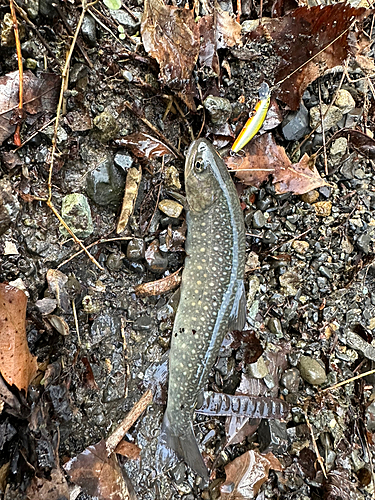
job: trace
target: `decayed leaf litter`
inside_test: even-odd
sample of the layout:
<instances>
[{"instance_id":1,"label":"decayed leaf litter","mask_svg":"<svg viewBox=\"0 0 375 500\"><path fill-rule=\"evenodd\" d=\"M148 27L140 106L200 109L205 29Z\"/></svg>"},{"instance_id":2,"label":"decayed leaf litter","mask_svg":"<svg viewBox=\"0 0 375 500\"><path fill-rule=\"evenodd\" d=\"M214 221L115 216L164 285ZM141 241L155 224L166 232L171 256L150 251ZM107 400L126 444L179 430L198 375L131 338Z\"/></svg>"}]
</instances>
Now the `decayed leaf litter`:
<instances>
[{"instance_id":1,"label":"decayed leaf litter","mask_svg":"<svg viewBox=\"0 0 375 500\"><path fill-rule=\"evenodd\" d=\"M305 197L306 202L297 201L297 208L286 198L280 199L280 206L276 203L273 191L270 186L262 190L249 189L242 194L242 200L246 207L245 215L249 230L255 237L249 242L251 246L260 256L260 269L250 276L249 295L254 294L255 302L249 299L250 312L249 319L252 326L263 332L262 337L268 340L272 348L272 343L278 343L278 336L280 337L283 329L284 336L290 336L293 342L294 350L302 349L307 358L314 357L314 348L313 335L317 339L320 334L323 345L323 354L330 352L330 341L337 343L335 339L335 331L341 333L339 326L340 314L343 315L344 307L338 312L329 309L337 306L332 296L332 287L337 287L340 291L340 283L342 287L349 283L358 272L363 272L365 277L371 263L371 247L372 243L371 230L371 219L362 223L362 218L366 216L366 212L361 212L361 208L365 207L371 212L371 200L366 202L368 188L360 187L358 195L350 190L350 181L354 181L355 187L361 186L361 181L366 184L362 172L357 172L360 168L351 172L349 167L342 169L344 173L340 172L344 179L343 183L333 186L332 195L326 190L317 193L320 198L322 212L325 216L324 221L329 217L337 219L338 225L337 231L330 232L330 224L327 224L328 233L321 230L325 228L324 224L320 229L319 237L314 240L314 232L308 232L302 240L294 239L297 228L301 230L301 234L309 230L314 221L314 212L310 211L308 203L316 195L308 193L310 197ZM112 376L108 378L109 385L104 386L104 392L102 383L98 391L105 396L96 401L104 401L107 410L112 405L112 411L115 406L118 420L125 411L125 407L128 408L137 391L140 379L136 378L134 383L130 383L130 399L123 403L122 397L125 393L125 383L119 384L124 379L116 371L126 373L124 366L116 357L112 355L111 350L105 350L103 343L104 339L109 339L114 336L112 332L117 332L117 342L121 345L121 349L115 349L117 356L124 356L124 350L123 337L127 338L130 348L136 352L133 361L132 374L136 376L137 370L142 373L142 366L146 367L158 357L164 349L160 348L168 343L168 324L170 327L172 305L156 303L156 308L150 309L153 303L151 300L143 303L132 302L137 304L132 308L120 301L127 300L123 290L125 283L120 284L116 281L118 272L123 265L124 260L131 256L132 260L128 260L131 270L144 272L144 263L141 245L134 242L131 253L126 250L126 255L121 255L121 248L109 246L102 251L108 260L108 268L111 273L111 277L98 275L92 268L88 274L85 269L76 266L84 266L89 267L86 260L71 264L72 268L76 273L79 281L83 284L84 288L79 294L83 309L79 309L80 320L82 324L86 324L86 315L90 315L93 321L91 330L84 326L83 338L89 342L88 352L94 371L99 373L95 373L95 380L103 381L103 373L100 373L100 366L95 357L99 355L102 360L102 366L106 367L107 372ZM72 252L62 252L53 244L56 237L57 231L52 239L42 238L38 241L33 241L32 234L43 234L43 223L48 222L48 231L54 230L47 213L40 206L37 211L33 216L42 229L32 227L28 234L26 230L25 239L31 243L25 247L25 257L29 257L26 264L22 263L27 273L27 264L32 260L29 253L38 255L38 264L39 268L36 273L26 274L25 279L35 297L41 299L41 290L44 286L47 269L53 268ZM292 449L296 460L291 464L286 463L285 477L292 477L294 481L301 473L297 470L303 470L308 478L315 474L313 465L314 455L304 452L307 448L298 449L298 444L304 442L308 448L309 438L308 433L303 434L303 417L293 419L298 425L291 427L298 436L297 443ZM345 414L337 407L328 412L322 412L322 417L313 423L322 436L329 431L328 437L321 440L323 448L332 459L332 452L341 439L340 429L344 429L345 419ZM348 325L353 327L354 333L345 336L351 342L348 352L341 349L343 344L339 344L341 350L337 350L337 358L332 360L335 370L330 369L329 374L336 371L341 371L340 358L345 369L340 375L344 377L347 371L346 364L353 360L351 350L355 349L361 353L362 345L355 335L363 335L363 331L359 330L354 323L359 315L353 306L347 310L354 310L352 318L345 318ZM143 447L145 470L152 470L153 464L153 447L148 440L152 433L151 429L157 430L159 423L152 412L147 414L138 433L137 440ZM234 374L233 355L220 356L215 374L215 379L211 382L226 392L231 390L230 385L234 383ZM89 440L76 451L81 451L84 447L99 440L92 435L99 432L99 438L102 431L102 418L95 418L95 405L92 405L93 410L89 410L91 405L81 397L81 404L85 406L83 425L84 426L90 421L86 438L81 437L81 441ZM81 176L73 174L79 171L74 168L68 160L69 168L64 168L62 180L67 193L80 190L83 186ZM338 260L334 251L321 259L324 254L321 247L330 249L329 244L333 248L342 249L349 256L347 265L353 265L349 269L349 276L346 282L344 274L339 272L340 268L334 267ZM109 210L105 212L104 208L98 208L94 205L97 224L96 233L98 237L102 236L108 223L114 227L114 213ZM127 463L127 467L130 472L134 469L133 480L140 490L140 496L145 498L152 497L155 486L151 478L150 482L144 481L144 486L137 484L139 477L142 477L136 464ZM169 263L159 248L165 248L162 234L157 245L154 245L154 260L150 261L149 268L155 270L163 270ZM301 372L306 373L306 382L304 395L314 395L313 384L318 380L319 370L317 366L308 366L301 367ZM185 474L183 466L179 466L172 474L180 496L185 493L189 495L189 478L185 480L180 478ZM349 201L349 211L343 214L335 210L335 203L333 203L332 212L323 211L327 204L325 197L331 198L339 206L339 193L343 196L350 195L345 199ZM95 172L91 167L96 166L96 147L91 144L85 144L80 153L80 157L84 164L91 161L90 171ZM214 429L207 428L207 419L200 419L202 422L200 426L207 439L206 444L206 449L213 459L216 455L215 448L209 439L210 431L214 431L213 436L214 442L218 443L220 439L215 438L216 434ZM298 393L298 389L293 391L296 385L295 380L296 372L292 372L284 381L284 388L288 387L289 394L285 394L293 401ZM314 279L309 290L309 271L306 267L304 258L312 262L311 268L321 275L316 280L316 288L314 288ZM134 322L123 329L120 322L116 320L116 313L119 306L127 319ZM75 351L75 341L71 333L68 339L64 340L67 356ZM76 379L70 389L72 395L76 389L77 403L79 400L79 393L83 394L82 389L82 379ZM228 449L220 459L227 463L237 454L236 449ZM18 258L13 256L8 258L10 265L5 273L12 275L16 272L11 267L16 264ZM111 177L108 156L97 166L101 172L106 170L101 166L106 165L109 179ZM353 286L347 291L343 288L348 296L353 295L352 303L356 304L356 293L360 293L362 288L353 292ZM153 193L150 197L156 204L158 188L153 190L151 182L145 189L151 188L150 192ZM316 304L316 311L312 311L309 317L309 308L303 309L304 304L309 304L311 298L311 303ZM168 492L171 487L164 477L161 491ZM108 138L108 130L104 133L103 126L97 130L103 134L98 139L104 140ZM285 236L291 241L289 245L277 247ZM157 331L155 327L155 323L165 323L166 329ZM367 312L363 319L367 327L371 327L370 318ZM292 366L298 366L298 360L291 355L289 361ZM290 245L294 251L291 258L287 259L281 257L290 251ZM118 162L129 163L128 156L124 153L122 158L118 158ZM250 89L245 92L252 92L255 97L257 90L256 85L249 85ZM95 202L101 207L106 206L102 199L96 197ZM274 213L281 216L278 228L273 216ZM346 477L341 468L336 468L337 476ZM24 193L29 188L26 181L20 186ZM136 228L136 218L130 221L130 229ZM110 202L119 205L121 201L113 196ZM141 361L137 360L137 353L146 353ZM115 395L111 385L117 384L119 391ZM214 128L210 126L211 130L216 130L220 134L220 126L216 123ZM103 116L103 121L97 120L97 124L108 122L107 116ZM337 479L330 490L328 486L326 491L334 491L333 486L337 488ZM298 292L302 282L303 283L306 291ZM82 426L82 418L78 417L75 422ZM136 207L136 212L141 209L146 214L145 207ZM104 103L111 93L109 93L102 97ZM175 257L171 258L172 270L176 269L173 265ZM326 89L329 98L331 92L327 84ZM267 437L267 432L263 429L262 438ZM268 444L274 449L276 444L272 441ZM96 109L97 116L101 116L101 109ZM366 463L357 471L366 470ZM348 167L348 163L353 162L350 158L343 167ZM132 280L135 282L143 281L142 276L138 279ZM275 248L269 256L266 251ZM117 289L119 293L116 298L113 294ZM74 336L74 325L71 321L72 328L71 330ZM332 429L332 421L338 422ZM285 447L288 443L288 439L284 439ZM26 222L24 228L31 228ZM18 244L18 248L22 250L23 245ZM320 327L315 326L320 319ZM65 418L73 418L66 413ZM291 377L294 382L294 388L291 384ZM234 92L241 91L238 86ZM324 305L323 299L329 297ZM329 344L325 350L324 342ZM145 351L144 347L149 348L150 352ZM271 306L270 310L265 306L269 304ZM293 435L291 441L297 441ZM280 478L280 484L286 484ZM365 476L358 472L358 477ZM152 233L154 226L148 230ZM308 243L308 246L300 244L298 243ZM312 378L307 379L313 371ZM364 174L368 167L364 163L365 167ZM241 361L241 352L238 352L239 357ZM27 276L35 276L35 280ZM287 297L285 305L283 297ZM316 477L319 485L320 477ZM318 92L313 88L313 94ZM86 178L91 174L86 172ZM315 349L321 346L315 344ZM303 299L307 294L308 300ZM137 124L133 123L135 127L137 131ZM223 127L225 133L229 131ZM142 317L138 316L142 310ZM166 333L158 337L159 333ZM272 286L276 287L273 293ZM232 349L228 348L225 354ZM299 314L298 320L294 318ZM354 163L355 168L359 163ZM167 195L162 191L162 196ZM69 436L64 445L69 441ZM341 447L346 444L341 442ZM79 68L75 68L77 74ZM32 187L38 187L37 183ZM340 337L340 341L346 338ZM160 343L154 343L158 339ZM98 346L95 350L92 346ZM361 397L360 391L357 397ZM225 453L231 454L225 457ZM316 312L317 318L313 317ZM276 432L273 427L271 431ZM112 176L115 175L112 169ZM364 269L361 271L361 264ZM275 284L271 285L274 279ZM277 210L267 210L273 208ZM344 226L343 231L340 226ZM278 241L273 241L276 237ZM21 271L23 276L25 271ZM110 303L105 304L105 300ZM294 464L298 465L294 469ZM335 292L341 297L340 293ZM322 304L326 307L321 308ZM304 440L299 438L303 436ZM337 240L338 244L334 245ZM75 444L76 448L80 447ZM349 184L349 188L345 183ZM48 265L52 262L52 266ZM121 397L121 389L123 392ZM87 417L86 424L84 422ZM332 446L333 439L335 440Z\"/></svg>"}]
</instances>

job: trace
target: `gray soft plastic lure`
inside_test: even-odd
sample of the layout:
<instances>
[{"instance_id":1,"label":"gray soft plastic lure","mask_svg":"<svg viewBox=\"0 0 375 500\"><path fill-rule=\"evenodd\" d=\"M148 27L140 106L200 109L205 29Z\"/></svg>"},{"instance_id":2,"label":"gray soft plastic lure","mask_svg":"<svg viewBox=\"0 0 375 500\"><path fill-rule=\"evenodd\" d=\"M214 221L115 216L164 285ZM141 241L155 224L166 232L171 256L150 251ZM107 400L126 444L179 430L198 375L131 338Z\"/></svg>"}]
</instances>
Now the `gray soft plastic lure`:
<instances>
[{"instance_id":1,"label":"gray soft plastic lure","mask_svg":"<svg viewBox=\"0 0 375 500\"><path fill-rule=\"evenodd\" d=\"M173 451L207 482L209 476L194 435L192 421L198 397L202 392L219 351L224 336L228 330L242 329L245 323L246 305L243 282L245 263L245 233L243 216L236 189L223 161L206 139L200 139L192 143L188 151L185 166L185 180L187 204L187 219L188 231L186 243L186 257L181 286L181 295L173 329L169 365L168 401L159 442L157 459L162 467L171 464Z\"/></svg>"}]
</instances>

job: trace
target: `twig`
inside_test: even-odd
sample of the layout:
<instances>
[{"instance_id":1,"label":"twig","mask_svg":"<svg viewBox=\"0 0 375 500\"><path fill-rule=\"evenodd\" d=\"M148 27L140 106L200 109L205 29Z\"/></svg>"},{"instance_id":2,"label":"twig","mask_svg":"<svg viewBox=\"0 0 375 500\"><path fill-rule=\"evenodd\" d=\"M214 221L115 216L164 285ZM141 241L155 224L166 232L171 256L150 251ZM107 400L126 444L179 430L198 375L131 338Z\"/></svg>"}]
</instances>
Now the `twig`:
<instances>
[{"instance_id":1,"label":"twig","mask_svg":"<svg viewBox=\"0 0 375 500\"><path fill-rule=\"evenodd\" d=\"M26 144L33 138L50 125L56 120L56 117L50 120L39 129L35 132L29 137L19 146L14 150L12 151L14 152L18 151L21 148Z\"/></svg>"},{"instance_id":2,"label":"twig","mask_svg":"<svg viewBox=\"0 0 375 500\"><path fill-rule=\"evenodd\" d=\"M126 50L127 50L125 46L119 38L112 32L110 28L108 28L105 24L101 22L98 18L92 11L92 9L87 10L90 14L100 26L108 32L112 37L116 39L117 42L121 44L122 47ZM131 41L135 46L137 42L130 36L126 33L124 33L126 36L127 40ZM106 17L96 9L95 8L95 12L103 17Z\"/></svg>"},{"instance_id":3,"label":"twig","mask_svg":"<svg viewBox=\"0 0 375 500\"><path fill-rule=\"evenodd\" d=\"M325 174L328 175L327 152L326 149L325 130L324 123L324 119L322 113L322 104L321 93L321 89L320 82L318 86L319 102L319 108L321 127L322 131L323 145L324 156Z\"/></svg>"},{"instance_id":4,"label":"twig","mask_svg":"<svg viewBox=\"0 0 375 500\"><path fill-rule=\"evenodd\" d=\"M92 243L86 247L84 248L89 249L94 246L99 244L117 241L129 240L133 238L131 237L117 237L119 238L101 239L100 239ZM57 269L61 268L76 257L84 252L84 249L81 249L81 250L77 252L63 262L57 266Z\"/></svg>"},{"instance_id":5,"label":"twig","mask_svg":"<svg viewBox=\"0 0 375 500\"><path fill-rule=\"evenodd\" d=\"M347 384L352 382L356 380L375 373L375 369L368 371L358 375L350 378L346 380L329 387L321 390L323 391L321 392L325 392L336 389Z\"/></svg>"},{"instance_id":6,"label":"twig","mask_svg":"<svg viewBox=\"0 0 375 500\"><path fill-rule=\"evenodd\" d=\"M72 308L75 325L77 334L78 342L79 345L81 345L81 341L80 336L78 319L76 311L75 301L76 300L72 299Z\"/></svg>"},{"instance_id":7,"label":"twig","mask_svg":"<svg viewBox=\"0 0 375 500\"><path fill-rule=\"evenodd\" d=\"M151 390L147 390L143 395L139 401L134 405L132 409L127 415L116 430L110 435L106 441L106 445L108 456L110 456L113 452L126 433L136 421L143 412L152 401L152 394Z\"/></svg>"},{"instance_id":8,"label":"twig","mask_svg":"<svg viewBox=\"0 0 375 500\"><path fill-rule=\"evenodd\" d=\"M311 436L314 449L316 456L321 468L325 478L327 479L327 475L324 464L324 461L320 454L319 450L316 443L315 437L313 431L313 429L309 420L306 412L304 412L306 423L310 431Z\"/></svg>"},{"instance_id":9,"label":"twig","mask_svg":"<svg viewBox=\"0 0 375 500\"><path fill-rule=\"evenodd\" d=\"M184 157L175 147L164 135L163 133L159 131L156 127L138 112L133 108L129 102L125 101L124 103L125 107L129 109L131 112L136 114L139 119L143 121L143 123L149 127L161 140L165 142L170 149L175 153L177 157L183 160L184 160Z\"/></svg>"},{"instance_id":10,"label":"twig","mask_svg":"<svg viewBox=\"0 0 375 500\"><path fill-rule=\"evenodd\" d=\"M18 113L15 133L14 134L14 143L17 147L21 145L21 140L20 133L21 123L23 116L23 65L21 47L19 35L18 25L16 13L14 4L12 0L10 0L10 8L12 17L14 34L15 38L17 57L18 62L19 80L19 94Z\"/></svg>"}]
</instances>

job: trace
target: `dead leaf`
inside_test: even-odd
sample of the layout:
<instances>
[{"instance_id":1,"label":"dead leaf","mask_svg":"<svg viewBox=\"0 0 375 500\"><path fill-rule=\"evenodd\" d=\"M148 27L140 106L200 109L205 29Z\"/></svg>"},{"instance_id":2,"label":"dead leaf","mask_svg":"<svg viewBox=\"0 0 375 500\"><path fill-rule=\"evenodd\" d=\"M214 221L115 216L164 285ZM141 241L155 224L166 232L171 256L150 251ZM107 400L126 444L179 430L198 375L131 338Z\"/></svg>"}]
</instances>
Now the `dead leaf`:
<instances>
[{"instance_id":1,"label":"dead leaf","mask_svg":"<svg viewBox=\"0 0 375 500\"><path fill-rule=\"evenodd\" d=\"M258 187L272 175L276 193L279 194L290 192L294 194L302 194L322 186L329 185L325 180L321 178L314 164L314 159L305 154L298 163L292 164L287 156L283 147L276 145L271 133L267 133L253 139L244 149L245 156L231 156L225 159L227 165L229 169L236 170L236 177L240 179L245 185L252 185Z\"/></svg>"},{"instance_id":2,"label":"dead leaf","mask_svg":"<svg viewBox=\"0 0 375 500\"><path fill-rule=\"evenodd\" d=\"M28 113L33 115L40 112L55 112L56 110L58 95L58 90L60 79L58 75L48 73L44 73L37 77L30 71L25 71L23 75L24 103L24 110ZM15 71L0 77L0 144L14 133L16 125L11 123L13 116L13 111L18 107L19 99L19 72Z\"/></svg>"},{"instance_id":3,"label":"dead leaf","mask_svg":"<svg viewBox=\"0 0 375 500\"><path fill-rule=\"evenodd\" d=\"M241 26L230 14L222 9L216 1L214 9L214 12L202 17L199 22L199 28L201 39L199 57L200 65L211 68L219 77L220 73L220 65L217 50L230 47L241 45Z\"/></svg>"},{"instance_id":4,"label":"dead leaf","mask_svg":"<svg viewBox=\"0 0 375 500\"><path fill-rule=\"evenodd\" d=\"M250 450L225 466L226 481L220 488L221 495L219 500L247 500L255 498L262 484L268 480L268 474L270 469L282 471L282 467L278 459L271 453L263 455L254 450Z\"/></svg>"},{"instance_id":5,"label":"dead leaf","mask_svg":"<svg viewBox=\"0 0 375 500\"><path fill-rule=\"evenodd\" d=\"M68 485L62 472L60 469L53 469L51 472L51 477L50 479L34 476L27 490L26 495L28 500L59 500L70 497Z\"/></svg>"},{"instance_id":6,"label":"dead leaf","mask_svg":"<svg viewBox=\"0 0 375 500\"><path fill-rule=\"evenodd\" d=\"M331 141L335 139L340 137L344 137L348 139L349 144L357 151L362 155L371 160L375 160L375 140L362 132L354 129L342 129L331 138Z\"/></svg>"},{"instance_id":7,"label":"dead leaf","mask_svg":"<svg viewBox=\"0 0 375 500\"><path fill-rule=\"evenodd\" d=\"M69 335L70 333L69 327L65 320L61 317L56 315L47 315L46 318L55 330L62 335L65 336Z\"/></svg>"},{"instance_id":8,"label":"dead leaf","mask_svg":"<svg viewBox=\"0 0 375 500\"><path fill-rule=\"evenodd\" d=\"M72 482L82 487L86 493L100 500L127 500L136 499L130 480L124 475L118 463L116 455L114 453L107 457L107 452L106 441L102 440L98 444L87 447L82 453L65 464L64 468L69 477Z\"/></svg>"},{"instance_id":9,"label":"dead leaf","mask_svg":"<svg viewBox=\"0 0 375 500\"><path fill-rule=\"evenodd\" d=\"M37 371L37 358L31 355L27 342L26 329L26 313L27 297L23 291L19 289L1 282L0 290L0 371L8 385L14 385L20 390L27 392L29 384L34 377Z\"/></svg>"},{"instance_id":10,"label":"dead leaf","mask_svg":"<svg viewBox=\"0 0 375 500\"><path fill-rule=\"evenodd\" d=\"M135 203L137 198L139 186L141 180L142 174L141 170L136 169L138 168L131 167L128 171L126 180L124 196L121 211L117 225L116 231L117 235L124 231L128 223L130 217L133 212Z\"/></svg>"},{"instance_id":11,"label":"dead leaf","mask_svg":"<svg viewBox=\"0 0 375 500\"><path fill-rule=\"evenodd\" d=\"M178 271L159 280L138 285L135 288L135 292L137 296L143 297L159 295L175 289L180 285L181 281L181 273L180 275L181 268Z\"/></svg>"},{"instance_id":12,"label":"dead leaf","mask_svg":"<svg viewBox=\"0 0 375 500\"><path fill-rule=\"evenodd\" d=\"M86 387L93 390L98 390L98 386L95 380L94 374L90 363L87 357L82 357L81 360L83 364L85 367L85 371L83 375L83 380Z\"/></svg>"},{"instance_id":13,"label":"dead leaf","mask_svg":"<svg viewBox=\"0 0 375 500\"><path fill-rule=\"evenodd\" d=\"M58 270L54 269L49 269L47 272L46 278L48 285L49 292L55 296L57 301L58 306L65 312L68 312L70 309L70 304L69 295L65 286L68 280L68 278L65 274Z\"/></svg>"},{"instance_id":14,"label":"dead leaf","mask_svg":"<svg viewBox=\"0 0 375 500\"><path fill-rule=\"evenodd\" d=\"M136 157L150 159L154 158L158 158L167 154L175 156L172 150L160 140L148 134L141 132L136 133L132 134L126 136L121 139L114 141L117 146L129 148Z\"/></svg>"},{"instance_id":15,"label":"dead leaf","mask_svg":"<svg viewBox=\"0 0 375 500\"><path fill-rule=\"evenodd\" d=\"M195 110L195 106L192 93L192 72L198 58L200 37L198 25L195 23L193 11L165 4L162 0L145 0L144 9L141 24L141 32L143 44L146 52L156 59L160 67L160 73L159 77L162 83L177 91L184 102L191 110Z\"/></svg>"},{"instance_id":16,"label":"dead leaf","mask_svg":"<svg viewBox=\"0 0 375 500\"><path fill-rule=\"evenodd\" d=\"M141 448L134 444L124 440L122 440L118 445L115 450L115 453L119 454L133 460L138 460L140 456Z\"/></svg>"},{"instance_id":17,"label":"dead leaf","mask_svg":"<svg viewBox=\"0 0 375 500\"><path fill-rule=\"evenodd\" d=\"M352 42L359 36L353 32L349 33L349 29L354 20L361 21L373 11L362 8L352 7L343 2L332 5L297 8L281 18L271 19L267 23L267 29L272 39L272 46L279 59L274 68L275 82L280 82L287 78L275 91L275 95L289 106L293 110L297 110L304 92L308 85L319 77L323 71L342 64L349 54L356 51L356 44ZM248 35L251 40L260 40L264 39L263 25L259 27ZM289 77L295 70L297 70L293 75Z\"/></svg>"}]
</instances>

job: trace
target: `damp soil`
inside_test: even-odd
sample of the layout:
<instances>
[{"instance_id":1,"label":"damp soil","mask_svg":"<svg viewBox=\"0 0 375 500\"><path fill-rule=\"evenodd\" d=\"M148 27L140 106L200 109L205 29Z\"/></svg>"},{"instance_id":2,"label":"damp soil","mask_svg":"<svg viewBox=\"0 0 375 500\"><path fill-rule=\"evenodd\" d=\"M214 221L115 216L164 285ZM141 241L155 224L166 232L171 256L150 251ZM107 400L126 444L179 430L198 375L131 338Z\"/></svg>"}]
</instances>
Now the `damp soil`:
<instances>
[{"instance_id":1,"label":"damp soil","mask_svg":"<svg viewBox=\"0 0 375 500\"><path fill-rule=\"evenodd\" d=\"M31 476L47 477L59 458L60 465L110 434L150 385L150 368L162 363L168 350L176 302L175 292L141 298L134 293L137 285L165 277L183 266L184 213L172 218L158 210L158 201L170 198L170 190L178 191L177 171L183 195L183 161L170 155L153 159L137 158L129 148L116 146L113 141L138 131L154 135L139 116L146 118L184 155L191 141L190 129L196 138L200 130L220 147L229 142L211 122L207 109L190 113L178 99L164 116L173 93L159 84L157 64L145 54L138 33L142 2L126 1L122 17L127 20L124 40L115 39L92 17L79 40L87 56L75 49L71 63L69 88L65 93L66 115L60 119L61 135L52 176L52 202L60 213L64 197L76 192L86 196L91 213L93 230L83 241L103 269L99 269L60 229L60 223L45 202L34 199L47 197L51 135L40 131L16 152L17 162L11 169L7 154L15 149L10 136L0 148L0 191L4 202L0 241L2 282L22 281L29 295L27 318L29 347L38 360L42 376L49 365L57 369L51 384L44 386L40 376L22 399L22 415L5 407L0 417L0 427L10 424L17 432L1 444L0 467L9 464L1 495L6 498L24 498ZM256 498L304 499L331 498L333 475L344 478L336 488L346 487L343 498L369 499L373 496L372 470L375 411L372 374L333 391L321 392L325 388L373 368L374 358L372 343L375 326L375 182L373 161L346 147L339 157L327 147L327 157L320 153L315 165L330 184L306 195L276 194L271 181L257 188L237 184L246 223L248 260L245 284L248 300L247 333L227 336L207 386L213 391L234 394L244 377L263 379L247 356L249 332L259 339L267 366L278 351L283 361L266 385L265 396L280 396L291 405L291 419L256 422L236 444L223 447L228 438L235 440L224 417L196 415L194 428L203 456L214 469L211 483L206 489L183 462L162 476L156 472L155 451L166 400L166 386L159 388L154 401L125 436L142 449L139 461L121 458L121 464L140 500L220 499L220 486L225 480L224 466L251 448L273 453L282 463L283 472L271 472ZM203 99L209 95L228 98L237 117L256 97L261 80L273 81L261 56L271 57L265 42L254 61L240 61L234 53L224 52L232 71L218 79L203 70L193 73ZM69 306L53 313L66 321L70 334L62 335L47 322L36 302L51 295L45 278L49 269L57 269L69 278ZM60 14L42 1L33 20L58 62L62 62L70 40ZM128 168L142 168L142 177L134 210L121 240L115 233ZM311 85L303 98L307 110L318 102L319 88L327 105L340 83L342 73L330 73ZM28 25L23 43L29 67L37 74L45 65L45 50ZM361 110L365 99L370 99L370 117L373 99L363 84L360 72L353 70L346 86ZM0 77L18 69L14 47L1 47ZM43 401L45 430L31 439L29 413ZM80 11L71 2L60 6L64 17L74 30ZM39 114L37 122L23 124L23 140L54 116ZM315 132L301 149L311 154L321 149L324 136ZM281 125L272 132L290 154L299 147L298 140L285 140ZM119 24L102 5L103 23L117 35ZM317 461L316 446L330 474L326 480ZM58 64L46 55L48 71L59 73ZM181 239L167 249L166 238L172 234ZM326 133L326 140L342 126L341 122ZM314 446L305 415L314 429ZM1 4L0 18L8 12L8 6ZM79 499L90 497L82 492ZM71 304L76 308L76 322Z\"/></svg>"}]
</instances>

